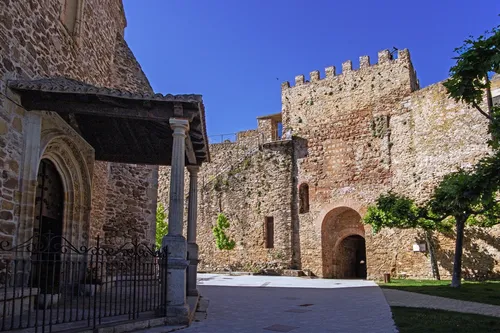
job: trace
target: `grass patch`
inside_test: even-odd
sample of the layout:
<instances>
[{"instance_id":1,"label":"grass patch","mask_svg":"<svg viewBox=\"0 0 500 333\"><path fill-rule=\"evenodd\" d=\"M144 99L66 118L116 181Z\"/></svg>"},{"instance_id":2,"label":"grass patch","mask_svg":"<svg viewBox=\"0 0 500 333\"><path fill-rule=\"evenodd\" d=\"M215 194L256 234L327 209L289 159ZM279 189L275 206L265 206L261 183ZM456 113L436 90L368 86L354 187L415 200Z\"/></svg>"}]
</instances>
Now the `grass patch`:
<instances>
[{"instance_id":1,"label":"grass patch","mask_svg":"<svg viewBox=\"0 0 500 333\"><path fill-rule=\"evenodd\" d=\"M447 280L443 280L439 281L435 280L422 280L400 279L393 279L389 284L380 283L380 287L390 289L395 289L412 292L461 300L484 303L496 305L500 305L500 281L489 281L483 282L463 281L461 288L450 288L451 281Z\"/></svg>"},{"instance_id":2,"label":"grass patch","mask_svg":"<svg viewBox=\"0 0 500 333\"><path fill-rule=\"evenodd\" d=\"M391 307L394 321L399 329L400 333L428 333L435 332L444 333L448 332L453 333L496 333L500 332L500 318L471 314L462 313L439 310L418 308L396 307Z\"/></svg>"}]
</instances>

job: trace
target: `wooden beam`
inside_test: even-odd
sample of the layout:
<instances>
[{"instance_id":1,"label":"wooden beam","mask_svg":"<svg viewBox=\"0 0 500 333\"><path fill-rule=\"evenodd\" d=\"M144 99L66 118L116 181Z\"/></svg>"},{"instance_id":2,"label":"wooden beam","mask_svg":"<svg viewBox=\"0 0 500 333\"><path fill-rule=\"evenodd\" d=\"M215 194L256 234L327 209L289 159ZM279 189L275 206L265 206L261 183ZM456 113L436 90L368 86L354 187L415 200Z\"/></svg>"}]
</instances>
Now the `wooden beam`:
<instances>
[{"instance_id":1,"label":"wooden beam","mask_svg":"<svg viewBox=\"0 0 500 333\"><path fill-rule=\"evenodd\" d=\"M98 154L96 150L95 160L119 163L136 164L159 165L170 165L170 158L162 158L158 156L139 155L137 154L133 156L129 155L117 154L108 154L103 152Z\"/></svg>"},{"instance_id":2,"label":"wooden beam","mask_svg":"<svg viewBox=\"0 0 500 333\"><path fill-rule=\"evenodd\" d=\"M189 132L186 136L185 142L186 150L186 156L188 161L190 165L196 165L197 163L196 155L194 150L190 135L189 136Z\"/></svg>"},{"instance_id":3,"label":"wooden beam","mask_svg":"<svg viewBox=\"0 0 500 333\"><path fill-rule=\"evenodd\" d=\"M191 137L198 140L202 140L203 138L203 134L201 132L194 130L195 131L190 131L191 135Z\"/></svg>"},{"instance_id":4,"label":"wooden beam","mask_svg":"<svg viewBox=\"0 0 500 333\"><path fill-rule=\"evenodd\" d=\"M129 121L130 120L126 119L122 122L125 123L125 127L126 127L131 137L134 142L134 143L138 150L141 150L141 145L135 135L134 131L130 125Z\"/></svg>"},{"instance_id":5,"label":"wooden beam","mask_svg":"<svg viewBox=\"0 0 500 333\"><path fill-rule=\"evenodd\" d=\"M22 104L28 111L35 110L43 110L52 111L64 114L69 113L91 115L105 117L136 119L166 121L173 116L173 109L167 106L155 106L149 109L133 105L129 105L128 107L120 107L104 103L98 103L90 101L86 103L77 101L59 100L42 100L34 98L33 99L29 98L23 98Z\"/></svg>"},{"instance_id":6,"label":"wooden beam","mask_svg":"<svg viewBox=\"0 0 500 333\"><path fill-rule=\"evenodd\" d=\"M139 133L139 138L142 138L144 142L145 140L146 142L146 146L151 148L154 151L158 150L157 149L157 144L151 141L151 139L150 135L152 131L150 131L149 128L144 128L147 126L138 126L137 129ZM158 129L156 127L153 131L158 131ZM148 127L150 126L149 124Z\"/></svg>"},{"instance_id":7,"label":"wooden beam","mask_svg":"<svg viewBox=\"0 0 500 333\"><path fill-rule=\"evenodd\" d=\"M199 146L203 146L204 148L205 144L204 141L200 140L192 140L193 145Z\"/></svg>"},{"instance_id":8,"label":"wooden beam","mask_svg":"<svg viewBox=\"0 0 500 333\"><path fill-rule=\"evenodd\" d=\"M76 114L70 113L68 115L68 122L69 124L79 135L83 137L82 133L79 127L78 122L75 115Z\"/></svg>"}]
</instances>

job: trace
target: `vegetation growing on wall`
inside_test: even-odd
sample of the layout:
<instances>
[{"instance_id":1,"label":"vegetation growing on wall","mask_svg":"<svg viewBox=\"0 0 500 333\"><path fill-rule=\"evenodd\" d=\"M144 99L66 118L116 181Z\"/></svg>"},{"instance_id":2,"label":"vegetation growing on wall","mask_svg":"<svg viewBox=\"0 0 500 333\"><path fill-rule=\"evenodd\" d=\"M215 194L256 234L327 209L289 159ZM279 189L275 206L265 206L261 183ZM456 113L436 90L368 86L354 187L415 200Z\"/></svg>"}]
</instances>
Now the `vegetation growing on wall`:
<instances>
[{"instance_id":1,"label":"vegetation growing on wall","mask_svg":"<svg viewBox=\"0 0 500 333\"><path fill-rule=\"evenodd\" d=\"M225 230L229 228L230 226L229 220L227 218L223 213L219 213L217 218L216 225L212 229L213 234L215 238L216 246L219 250L224 250L229 251L234 249L236 242L227 235L226 236Z\"/></svg>"},{"instance_id":2,"label":"vegetation growing on wall","mask_svg":"<svg viewBox=\"0 0 500 333\"><path fill-rule=\"evenodd\" d=\"M162 240L164 235L165 236L168 232L168 227L167 216L164 205L160 202L157 206L156 215L156 235L155 237L156 241L156 245L158 248L161 247Z\"/></svg>"}]
</instances>

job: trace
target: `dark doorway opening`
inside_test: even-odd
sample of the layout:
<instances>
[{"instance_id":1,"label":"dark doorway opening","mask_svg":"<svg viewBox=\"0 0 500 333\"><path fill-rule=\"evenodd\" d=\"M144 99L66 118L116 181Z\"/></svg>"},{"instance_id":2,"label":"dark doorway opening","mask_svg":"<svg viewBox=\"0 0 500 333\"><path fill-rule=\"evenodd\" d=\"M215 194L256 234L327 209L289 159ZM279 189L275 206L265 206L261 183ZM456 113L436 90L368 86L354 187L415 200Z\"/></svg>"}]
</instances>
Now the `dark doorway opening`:
<instances>
[{"instance_id":1,"label":"dark doorway opening","mask_svg":"<svg viewBox=\"0 0 500 333\"><path fill-rule=\"evenodd\" d=\"M265 220L265 238L266 248L274 248L274 218L272 217L266 217Z\"/></svg>"},{"instance_id":2,"label":"dark doorway opening","mask_svg":"<svg viewBox=\"0 0 500 333\"><path fill-rule=\"evenodd\" d=\"M366 256L366 247L365 240L362 236L356 235L346 237L342 240L339 246L339 257L341 274L343 278L351 278L366 279L367 275Z\"/></svg>"},{"instance_id":3,"label":"dark doorway opening","mask_svg":"<svg viewBox=\"0 0 500 333\"><path fill-rule=\"evenodd\" d=\"M34 261L32 276L33 286L39 287L42 291L52 289L58 289L61 267L61 250L63 226L64 190L62 180L54 164L49 160L43 159L40 163L37 180L35 214L35 219L33 228L33 242L34 248L32 260Z\"/></svg>"}]
</instances>

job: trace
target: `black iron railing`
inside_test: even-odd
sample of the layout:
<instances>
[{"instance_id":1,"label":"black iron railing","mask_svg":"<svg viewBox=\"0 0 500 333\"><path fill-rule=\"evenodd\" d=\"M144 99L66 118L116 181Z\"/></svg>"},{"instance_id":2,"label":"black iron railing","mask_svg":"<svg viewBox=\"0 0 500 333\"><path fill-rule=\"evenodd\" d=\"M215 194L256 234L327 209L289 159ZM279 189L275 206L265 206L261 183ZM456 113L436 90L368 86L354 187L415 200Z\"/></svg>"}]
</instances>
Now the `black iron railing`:
<instances>
[{"instance_id":1,"label":"black iron railing","mask_svg":"<svg viewBox=\"0 0 500 333\"><path fill-rule=\"evenodd\" d=\"M190 255L188 250L187 253L187 258L186 256L188 263L188 267L186 269L186 284L185 282L186 287L185 292L186 290L186 295L189 295L189 285L190 277L189 279L190 273Z\"/></svg>"},{"instance_id":2,"label":"black iron railing","mask_svg":"<svg viewBox=\"0 0 500 333\"><path fill-rule=\"evenodd\" d=\"M115 248L102 246L99 236L95 241L95 246L84 246L76 247L63 237L48 234L41 237L34 237L22 244L13 247L7 242L0 242L0 331L23 329L35 332L46 332L95 328L102 324L136 319L150 316L161 315L166 306L167 260L165 251L158 251L155 247L134 241Z\"/></svg>"}]
</instances>

